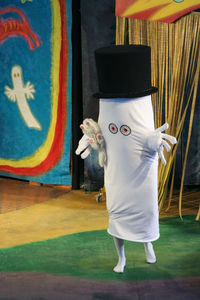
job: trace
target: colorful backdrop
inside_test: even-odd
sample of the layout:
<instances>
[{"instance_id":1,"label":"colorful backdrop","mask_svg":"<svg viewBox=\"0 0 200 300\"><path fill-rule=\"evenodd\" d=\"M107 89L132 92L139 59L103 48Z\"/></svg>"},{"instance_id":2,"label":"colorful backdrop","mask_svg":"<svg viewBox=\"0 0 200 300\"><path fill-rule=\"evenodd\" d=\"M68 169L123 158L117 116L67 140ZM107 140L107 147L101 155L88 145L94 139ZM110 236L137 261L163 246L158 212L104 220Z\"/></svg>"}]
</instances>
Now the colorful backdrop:
<instances>
[{"instance_id":1,"label":"colorful backdrop","mask_svg":"<svg viewBox=\"0 0 200 300\"><path fill-rule=\"evenodd\" d=\"M0 78L0 100L1 104L0 117L0 170L3 175L42 182L42 183L71 185L71 177L69 168L70 162L71 116L71 45L71 0L11 0L1 0L0 9L0 67L2 76Z\"/></svg>"},{"instance_id":2,"label":"colorful backdrop","mask_svg":"<svg viewBox=\"0 0 200 300\"><path fill-rule=\"evenodd\" d=\"M163 1L157 0L116 0L116 9L115 7L116 16L126 17L130 18L143 19L153 21L157 21L170 23L173 22L182 16L200 7L199 0L161 0Z\"/></svg>"}]
</instances>

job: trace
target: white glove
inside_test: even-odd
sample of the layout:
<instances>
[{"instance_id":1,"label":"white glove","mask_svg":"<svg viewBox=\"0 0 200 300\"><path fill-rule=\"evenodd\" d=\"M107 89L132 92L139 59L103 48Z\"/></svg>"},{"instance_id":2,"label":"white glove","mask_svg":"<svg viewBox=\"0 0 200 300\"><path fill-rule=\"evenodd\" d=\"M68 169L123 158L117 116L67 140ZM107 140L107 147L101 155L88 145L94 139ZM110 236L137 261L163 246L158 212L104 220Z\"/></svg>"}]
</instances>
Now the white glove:
<instances>
[{"instance_id":1,"label":"white glove","mask_svg":"<svg viewBox=\"0 0 200 300\"><path fill-rule=\"evenodd\" d=\"M90 154L92 149L98 151L98 158L99 164L102 168L106 163L107 157L106 158L105 142L103 137L101 133L101 130L98 124L94 120L90 119L85 119L81 125L80 126L84 135L83 136L79 142L78 148L77 148L75 152L78 156L82 151L81 158L84 159Z\"/></svg>"},{"instance_id":2,"label":"white glove","mask_svg":"<svg viewBox=\"0 0 200 300\"><path fill-rule=\"evenodd\" d=\"M175 137L167 134L161 133L162 132L168 129L169 127L168 123L165 123L165 124L158 128L153 132L147 136L146 145L149 149L153 151L157 151L161 160L164 165L166 165L166 161L164 155L164 146L166 149L168 153L171 149L171 146L164 140L167 140L173 145L177 143L177 141Z\"/></svg>"}]
</instances>

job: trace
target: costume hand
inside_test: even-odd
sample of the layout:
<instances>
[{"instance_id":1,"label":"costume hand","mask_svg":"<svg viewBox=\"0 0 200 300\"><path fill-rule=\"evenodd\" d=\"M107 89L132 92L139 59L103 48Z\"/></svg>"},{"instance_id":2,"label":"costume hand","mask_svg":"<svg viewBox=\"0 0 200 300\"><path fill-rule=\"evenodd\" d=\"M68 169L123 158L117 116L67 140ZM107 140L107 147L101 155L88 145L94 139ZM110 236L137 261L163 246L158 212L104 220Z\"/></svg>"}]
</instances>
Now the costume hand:
<instances>
[{"instance_id":1,"label":"costume hand","mask_svg":"<svg viewBox=\"0 0 200 300\"><path fill-rule=\"evenodd\" d=\"M92 149L98 151L98 158L99 164L102 168L106 163L106 154L104 138L103 139L99 125L94 120L90 119L85 119L81 125L80 126L84 135L83 136L79 142L79 143L78 147L75 153L78 155L82 152L81 157L83 159L85 159L90 153Z\"/></svg>"},{"instance_id":2,"label":"costume hand","mask_svg":"<svg viewBox=\"0 0 200 300\"><path fill-rule=\"evenodd\" d=\"M168 123L165 123L165 124L158 128L151 134L147 137L147 147L153 151L157 151L161 160L164 165L166 165L166 161L164 155L164 146L166 149L168 153L171 149L171 147L166 140L167 140L173 145L177 143L177 141L175 137L164 133L161 133L170 127L169 126Z\"/></svg>"},{"instance_id":3,"label":"costume hand","mask_svg":"<svg viewBox=\"0 0 200 300\"><path fill-rule=\"evenodd\" d=\"M89 142L89 138L85 133L79 142L78 147L75 152L78 156L81 152L81 158L84 159L90 154L92 148L91 147Z\"/></svg>"}]
</instances>

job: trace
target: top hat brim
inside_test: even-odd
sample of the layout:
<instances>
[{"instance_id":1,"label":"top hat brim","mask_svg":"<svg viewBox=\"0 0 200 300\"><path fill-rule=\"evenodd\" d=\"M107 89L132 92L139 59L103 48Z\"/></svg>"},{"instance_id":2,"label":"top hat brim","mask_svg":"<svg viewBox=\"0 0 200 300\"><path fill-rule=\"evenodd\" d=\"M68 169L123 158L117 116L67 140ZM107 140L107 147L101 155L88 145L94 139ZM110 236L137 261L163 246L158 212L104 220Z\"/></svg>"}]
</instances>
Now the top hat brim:
<instances>
[{"instance_id":1,"label":"top hat brim","mask_svg":"<svg viewBox=\"0 0 200 300\"><path fill-rule=\"evenodd\" d=\"M158 88L156 87L151 87L150 89L139 92L135 92L119 93L102 93L104 92L95 93L93 96L96 98L108 99L113 98L133 98L146 96L157 92L158 90Z\"/></svg>"}]
</instances>

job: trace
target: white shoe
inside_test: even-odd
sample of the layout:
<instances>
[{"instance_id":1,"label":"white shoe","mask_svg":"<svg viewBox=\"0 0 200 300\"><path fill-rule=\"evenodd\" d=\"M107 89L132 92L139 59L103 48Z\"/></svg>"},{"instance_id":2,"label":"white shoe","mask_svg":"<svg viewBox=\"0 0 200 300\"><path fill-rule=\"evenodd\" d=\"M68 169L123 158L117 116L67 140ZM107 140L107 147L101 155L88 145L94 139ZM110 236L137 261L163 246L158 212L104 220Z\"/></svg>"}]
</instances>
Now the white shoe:
<instances>
[{"instance_id":1,"label":"white shoe","mask_svg":"<svg viewBox=\"0 0 200 300\"><path fill-rule=\"evenodd\" d=\"M123 273L124 271L124 269L126 265L126 258L121 259L123 260L119 259L118 263L113 269L114 272L119 273Z\"/></svg>"},{"instance_id":2,"label":"white shoe","mask_svg":"<svg viewBox=\"0 0 200 300\"><path fill-rule=\"evenodd\" d=\"M151 264L156 263L156 257L154 251L153 246L150 242L148 243L144 243L145 250L146 254L146 259L147 263Z\"/></svg>"}]
</instances>

